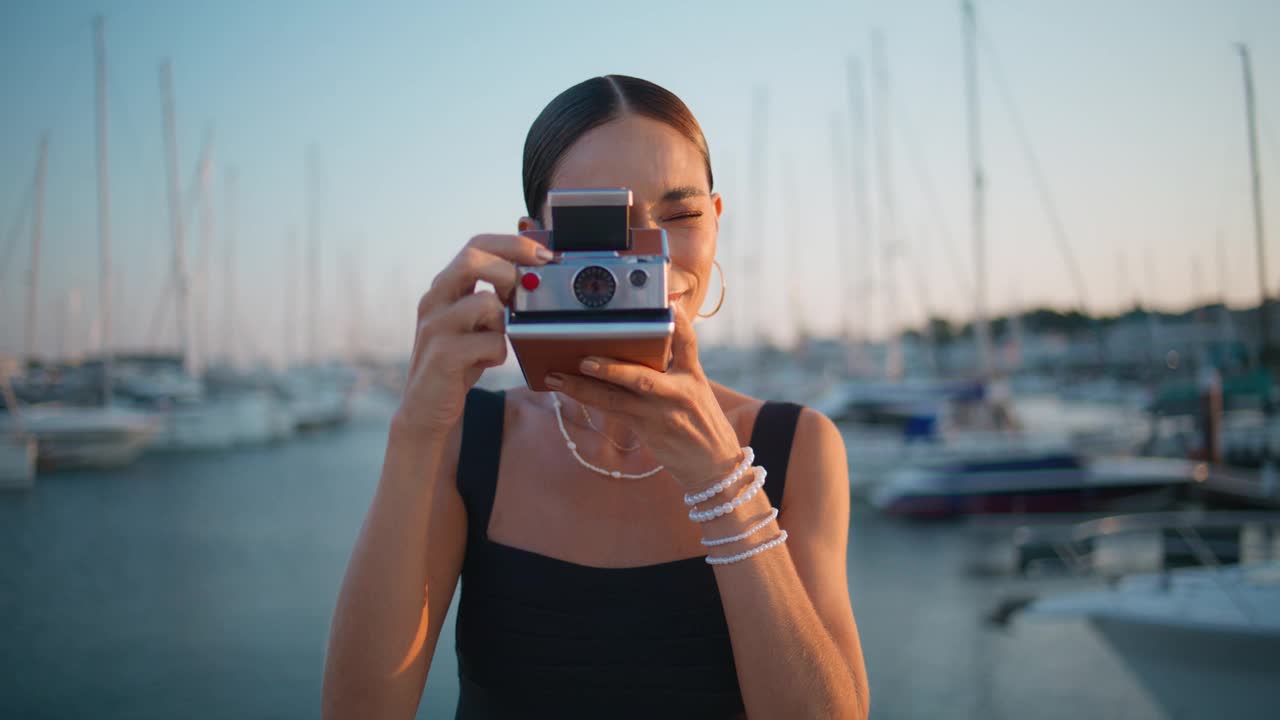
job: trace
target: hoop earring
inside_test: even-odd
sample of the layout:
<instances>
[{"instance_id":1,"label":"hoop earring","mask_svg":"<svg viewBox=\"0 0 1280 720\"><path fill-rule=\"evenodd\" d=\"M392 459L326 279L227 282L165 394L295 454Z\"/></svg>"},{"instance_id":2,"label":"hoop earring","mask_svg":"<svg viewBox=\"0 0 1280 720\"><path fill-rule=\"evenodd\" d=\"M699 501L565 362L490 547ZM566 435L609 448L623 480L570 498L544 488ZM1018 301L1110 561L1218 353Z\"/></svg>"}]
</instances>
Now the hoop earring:
<instances>
[{"instance_id":1,"label":"hoop earring","mask_svg":"<svg viewBox=\"0 0 1280 720\"><path fill-rule=\"evenodd\" d=\"M720 310L724 302L727 288L727 284L723 270L717 260L713 260L713 264L719 272L721 279L721 291L719 299L713 311L708 314L696 313L696 317L709 318L717 314Z\"/></svg>"}]
</instances>

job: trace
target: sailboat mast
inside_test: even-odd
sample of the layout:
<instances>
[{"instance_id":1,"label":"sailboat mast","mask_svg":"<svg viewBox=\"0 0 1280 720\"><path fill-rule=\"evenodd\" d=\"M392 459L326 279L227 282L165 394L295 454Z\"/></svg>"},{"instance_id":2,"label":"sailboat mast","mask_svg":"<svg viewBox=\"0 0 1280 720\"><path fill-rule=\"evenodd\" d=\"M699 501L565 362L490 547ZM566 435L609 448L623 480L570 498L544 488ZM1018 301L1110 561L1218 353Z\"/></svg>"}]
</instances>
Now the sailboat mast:
<instances>
[{"instance_id":1,"label":"sailboat mast","mask_svg":"<svg viewBox=\"0 0 1280 720\"><path fill-rule=\"evenodd\" d=\"M112 297L110 239L110 198L108 152L107 73L104 18L98 15L93 23L95 54L97 177L98 230L100 254L99 305L100 345L103 379L103 404L110 406L112 394L111 343L111 301Z\"/></svg>"},{"instance_id":2,"label":"sailboat mast","mask_svg":"<svg viewBox=\"0 0 1280 720\"><path fill-rule=\"evenodd\" d=\"M792 347L801 352L807 349L811 330L808 325L803 308L803 292L800 286L804 265L802 234L798 229L797 219L804 204L797 200L796 177L791 159L784 153L779 162L779 177L782 183L781 198L779 204L780 237L786 250L778 261L783 295L782 302L777 306L784 310L784 316L793 330ZM839 220L839 208L837 203L835 219Z\"/></svg>"},{"instance_id":3,"label":"sailboat mast","mask_svg":"<svg viewBox=\"0 0 1280 720\"><path fill-rule=\"evenodd\" d=\"M298 234L294 228L290 227L287 232L286 251L286 295L283 310L284 325L283 329L285 360L284 365L287 369L291 363L298 362L298 354L296 341L298 332L296 312L298 289Z\"/></svg>"},{"instance_id":4,"label":"sailboat mast","mask_svg":"<svg viewBox=\"0 0 1280 720\"><path fill-rule=\"evenodd\" d=\"M1228 307L1226 294L1227 276L1225 254L1225 238L1220 228L1215 239L1216 253L1217 287L1217 304L1219 305L1218 318L1219 341L1225 349L1231 338L1230 327L1230 311Z\"/></svg>"},{"instance_id":5,"label":"sailboat mast","mask_svg":"<svg viewBox=\"0 0 1280 720\"><path fill-rule=\"evenodd\" d=\"M1238 49L1241 58L1244 84L1251 170L1251 187L1255 242L1258 260L1257 267L1260 298L1259 314L1260 318L1259 357L1263 364L1269 360L1271 327L1266 276L1267 269L1262 204L1261 173L1258 161L1255 98L1250 54L1247 45L1239 44Z\"/></svg>"},{"instance_id":6,"label":"sailboat mast","mask_svg":"<svg viewBox=\"0 0 1280 720\"><path fill-rule=\"evenodd\" d=\"M830 120L832 169L832 192L834 199L834 222L837 230L833 235L838 243L836 261L848 281L841 284L842 296L837 299L840 308L838 316L839 330L845 355L845 366L843 370L847 372L853 364L851 348L853 340L850 317L853 304L852 289L856 287L852 277L853 271L853 253L849 234L840 232L839 228L847 220L846 203L847 174L844 167L844 160L847 156L844 142L846 129L840 114L832 112ZM784 210L784 220L786 209L799 207L788 196ZM795 239L789 239L788 247L800 248L803 244ZM787 173L785 181L790 195L793 180ZM798 279L802 276L795 272L794 277ZM797 311L796 317L803 317Z\"/></svg>"},{"instance_id":7,"label":"sailboat mast","mask_svg":"<svg viewBox=\"0 0 1280 720\"><path fill-rule=\"evenodd\" d=\"M761 267L764 262L766 207L768 203L766 176L767 172L769 95L765 86L759 85L754 90L750 133L749 177L751 204L750 227L745 236L749 243L744 252L743 287L760 287ZM755 352L765 340L764 331L765 323L760 321L764 305L747 293L738 301L744 304L750 298L755 307L743 307L746 318L746 341Z\"/></svg>"},{"instance_id":8,"label":"sailboat mast","mask_svg":"<svg viewBox=\"0 0 1280 720\"><path fill-rule=\"evenodd\" d=\"M857 57L849 57L847 68L851 129L852 177L858 237L866 256L862 269L858 274L858 292L856 299L862 306L863 312L861 320L861 352L863 361L870 356L870 348L874 298L873 273L875 258L868 185L867 154L867 123L865 105L864 69ZM853 272L851 265L847 271Z\"/></svg>"},{"instance_id":9,"label":"sailboat mast","mask_svg":"<svg viewBox=\"0 0 1280 720\"><path fill-rule=\"evenodd\" d=\"M174 107L171 62L166 60L160 64L159 74L163 108L163 122L171 238L173 243L172 269L177 299L176 316L177 339L184 369L192 372L190 343L188 280L185 269L184 225L178 179L178 156Z\"/></svg>"},{"instance_id":10,"label":"sailboat mast","mask_svg":"<svg viewBox=\"0 0 1280 720\"><path fill-rule=\"evenodd\" d=\"M1156 268L1154 254L1149 246L1144 253L1144 267L1146 278L1146 290L1147 302L1143 303L1147 312L1146 319L1148 328L1149 344L1148 362L1149 368L1155 368L1160 361L1160 348L1162 344L1160 320L1156 306Z\"/></svg>"},{"instance_id":11,"label":"sailboat mast","mask_svg":"<svg viewBox=\"0 0 1280 720\"><path fill-rule=\"evenodd\" d=\"M212 174L212 157L214 150L213 131L206 132L205 149L201 156L198 179L200 223L199 227L200 245L198 261L198 270L195 274L197 282L197 324L199 344L195 362L201 373L207 367L212 356L208 314L211 279L210 264L211 247L214 235L214 223L211 194Z\"/></svg>"},{"instance_id":12,"label":"sailboat mast","mask_svg":"<svg viewBox=\"0 0 1280 720\"><path fill-rule=\"evenodd\" d=\"M361 278L357 259L347 252L343 266L348 277L348 285L351 291L351 302L349 307L348 328L348 351L349 361L353 366L360 361L362 344L360 335L362 310L362 291ZM363 242L356 245L363 248Z\"/></svg>"},{"instance_id":13,"label":"sailboat mast","mask_svg":"<svg viewBox=\"0 0 1280 720\"><path fill-rule=\"evenodd\" d=\"M320 306L320 243L318 223L319 201L319 150L312 145L307 152L307 198L308 292L306 312L307 318L307 354L309 363L318 364L320 360L319 322Z\"/></svg>"},{"instance_id":14,"label":"sailboat mast","mask_svg":"<svg viewBox=\"0 0 1280 720\"><path fill-rule=\"evenodd\" d=\"M223 349L227 366L232 368L235 364L234 325L236 313L236 292L234 271L235 257L236 190L238 178L235 169L229 169L225 176L225 225L223 281L224 302L223 315Z\"/></svg>"},{"instance_id":15,"label":"sailboat mast","mask_svg":"<svg viewBox=\"0 0 1280 720\"><path fill-rule=\"evenodd\" d=\"M987 280L985 224L985 178L982 166L976 38L976 18L972 0L961 0L964 23L964 44L969 136L969 151L972 185L971 221L975 269L975 288L974 323L980 373L985 377L991 373L991 341L987 315Z\"/></svg>"},{"instance_id":16,"label":"sailboat mast","mask_svg":"<svg viewBox=\"0 0 1280 720\"><path fill-rule=\"evenodd\" d=\"M881 285L884 291L883 305L887 335L887 348L885 366L885 376L896 379L902 375L903 362L898 323L896 286L893 263L897 252L898 230L893 191L890 121L890 93L886 53L882 33L877 30L872 35L872 64L875 86L874 106L876 125L876 157L879 199L878 230L881 258Z\"/></svg>"},{"instance_id":17,"label":"sailboat mast","mask_svg":"<svg viewBox=\"0 0 1280 720\"><path fill-rule=\"evenodd\" d=\"M25 346L28 363L36 358L36 347L39 292L40 248L43 236L44 202L48 147L48 132L42 135L40 142L34 184L34 201L31 243L30 272L29 276Z\"/></svg>"}]
</instances>

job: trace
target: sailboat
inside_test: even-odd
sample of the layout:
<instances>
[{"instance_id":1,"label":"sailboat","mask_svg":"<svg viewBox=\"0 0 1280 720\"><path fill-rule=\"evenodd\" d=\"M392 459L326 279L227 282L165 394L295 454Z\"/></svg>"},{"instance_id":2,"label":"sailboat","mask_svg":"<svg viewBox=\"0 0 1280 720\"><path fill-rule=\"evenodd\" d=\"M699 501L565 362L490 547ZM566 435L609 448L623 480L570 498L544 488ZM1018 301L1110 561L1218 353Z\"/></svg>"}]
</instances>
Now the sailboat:
<instances>
[{"instance_id":1,"label":"sailboat","mask_svg":"<svg viewBox=\"0 0 1280 720\"><path fill-rule=\"evenodd\" d=\"M348 369L337 366L326 366L320 363L319 309L320 305L320 164L318 148L311 147L307 155L307 290L307 353L310 363L286 369L275 385L284 399L297 431L307 431L331 428L345 424L351 419L357 378ZM296 258L291 257L289 291L295 290L293 275L296 271ZM286 309L291 315L298 305L291 296ZM296 325L295 318L287 317L288 325Z\"/></svg>"},{"instance_id":2,"label":"sailboat","mask_svg":"<svg viewBox=\"0 0 1280 720\"><path fill-rule=\"evenodd\" d=\"M1197 550L1206 566L1124 578L1107 589L1059 595L1036 601L1026 611L1033 618L1085 619L1127 665L1170 717L1272 718L1280 704L1280 564L1274 542L1267 557L1223 565L1203 541ZM1260 256L1264 247L1259 169L1257 162L1252 73L1247 46L1240 45L1249 135L1256 239ZM1277 523L1273 515L1260 513L1249 521L1265 533L1263 537L1275 537ZM1119 533L1125 529L1126 518L1107 518L1104 532ZM1259 267L1264 324L1267 304L1265 280ZM1261 354L1267 353L1267 330L1263 330ZM1184 538L1189 537L1186 528L1178 528ZM1264 464L1271 456L1263 450Z\"/></svg>"},{"instance_id":3,"label":"sailboat","mask_svg":"<svg viewBox=\"0 0 1280 720\"><path fill-rule=\"evenodd\" d=\"M280 441L293 433L293 420L286 401L275 388L275 376L264 368L246 370L237 365L237 341L245 336L246 330L240 323L236 280L237 174L233 168L226 171L223 230L222 335L222 361L205 369L202 379L204 387L211 398L235 403L238 413L233 424L237 443L246 444ZM207 181L202 187L204 201L201 210L208 212Z\"/></svg>"},{"instance_id":4,"label":"sailboat","mask_svg":"<svg viewBox=\"0 0 1280 720\"><path fill-rule=\"evenodd\" d=\"M105 362L103 375L109 391L104 392L104 405L95 407L78 407L51 403L22 407L16 398L5 400L10 412L0 417L0 443L21 446L22 438L34 438L37 469L42 472L79 468L113 468L130 464L145 449L158 430L154 419L145 414L110 406L109 363ZM99 308L103 348L109 347L109 196L107 191L105 46L103 21L99 17L94 23L97 89L97 109L99 234L102 265L102 301ZM31 264L31 290L28 297L27 353L34 357L34 343L38 304L39 252L42 238L48 141L45 137L41 142L34 187Z\"/></svg>"},{"instance_id":5,"label":"sailboat","mask_svg":"<svg viewBox=\"0 0 1280 720\"><path fill-rule=\"evenodd\" d=\"M961 2L965 34L965 70L968 106L972 236L975 271L974 323L979 377L966 382L905 383L886 388L864 383L846 385L843 396L829 398L827 410L833 417L867 415L890 425L899 435L886 442L884 434L846 432L852 490L868 494L873 505L890 514L932 516L990 512L1044 512L1106 508L1119 497L1130 503L1135 496L1161 504L1175 497L1178 488L1194 482L1197 470L1193 462L1135 457L1099 458L1095 455L1130 454L1142 439L1118 424L1114 433L1045 433L1023 429L1013 415L1013 400L1006 381L996 374L986 306L986 238L985 185L978 109L976 16L971 0ZM1121 442L1096 445L1097 438L1111 435Z\"/></svg>"},{"instance_id":6,"label":"sailboat","mask_svg":"<svg viewBox=\"0 0 1280 720\"><path fill-rule=\"evenodd\" d=\"M134 357L118 363L116 394L136 408L152 413L162 426L154 449L165 451L216 450L242 443L265 442L277 436L270 420L271 400L266 390L250 388L228 388L226 392L211 396L204 380L203 365L208 353L207 313L203 305L208 301L203 282L199 282L201 354L195 353L192 343L191 302L193 289L186 259L184 206L178 185L178 157L171 66L167 61L160 66L165 154L168 188L173 277L176 294L176 327L179 349L177 353ZM210 187L212 164L212 138L207 136L197 167L197 186L201 224L201 239L205 256L213 238Z\"/></svg>"},{"instance_id":7,"label":"sailboat","mask_svg":"<svg viewBox=\"0 0 1280 720\"><path fill-rule=\"evenodd\" d=\"M20 489L33 487L35 478L36 446L35 438L29 434L21 423L21 418L15 415L16 425L15 431L7 435L0 436L0 489ZM0 370L0 399L3 399L6 413L12 415L17 412L17 401L9 378L4 370Z\"/></svg>"}]
</instances>

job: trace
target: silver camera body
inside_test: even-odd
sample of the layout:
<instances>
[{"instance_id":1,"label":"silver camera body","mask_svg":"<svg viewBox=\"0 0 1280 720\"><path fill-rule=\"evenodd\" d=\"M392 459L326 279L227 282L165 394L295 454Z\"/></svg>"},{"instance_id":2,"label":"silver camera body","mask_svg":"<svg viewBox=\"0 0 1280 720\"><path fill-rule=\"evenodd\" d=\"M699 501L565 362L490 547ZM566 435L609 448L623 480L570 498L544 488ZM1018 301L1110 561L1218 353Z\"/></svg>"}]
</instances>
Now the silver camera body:
<instances>
[{"instance_id":1,"label":"silver camera body","mask_svg":"<svg viewBox=\"0 0 1280 720\"><path fill-rule=\"evenodd\" d=\"M661 371L668 360L674 318L668 300L669 251L664 229L630 229L631 190L625 189L551 191L548 195L548 229L523 233L552 249L555 258L542 266L517 266L518 280L507 310L506 331L531 389L546 390L543 379L548 372L575 373L581 357L596 355L634 362Z\"/></svg>"},{"instance_id":2,"label":"silver camera body","mask_svg":"<svg viewBox=\"0 0 1280 720\"><path fill-rule=\"evenodd\" d=\"M668 305L668 258L663 238L663 254L631 256L614 253L567 253L539 268L522 268L512 305L514 312L592 311L609 312L628 310L665 309Z\"/></svg>"},{"instance_id":3,"label":"silver camera body","mask_svg":"<svg viewBox=\"0 0 1280 720\"><path fill-rule=\"evenodd\" d=\"M512 305L515 312L653 310L668 308L669 253L664 232L657 254L630 254L634 246L629 236L620 244L617 239L620 229L630 236L629 220L630 190L600 190L551 191L547 198L551 217L552 249L559 250L554 260L540 268L522 268ZM556 233L556 219L563 225L571 219L588 227L578 230L580 239L570 238L570 247L585 246L592 249L562 249L566 243ZM598 225L593 237L580 238L593 232L590 223Z\"/></svg>"}]
</instances>

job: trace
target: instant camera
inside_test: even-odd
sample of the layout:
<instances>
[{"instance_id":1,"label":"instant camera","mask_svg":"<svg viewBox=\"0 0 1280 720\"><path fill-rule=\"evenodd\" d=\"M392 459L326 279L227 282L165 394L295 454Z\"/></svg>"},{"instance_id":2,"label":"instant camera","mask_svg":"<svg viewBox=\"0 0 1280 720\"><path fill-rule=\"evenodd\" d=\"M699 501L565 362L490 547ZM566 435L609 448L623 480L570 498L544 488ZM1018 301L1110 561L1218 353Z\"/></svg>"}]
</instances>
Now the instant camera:
<instances>
[{"instance_id":1,"label":"instant camera","mask_svg":"<svg viewBox=\"0 0 1280 720\"><path fill-rule=\"evenodd\" d=\"M543 380L548 373L577 374L580 361L587 356L606 357L640 364L661 372L666 370L674 327L673 313L668 301L668 273L670 262L666 234L663 229L634 229L630 228L631 190L625 189L556 190L548 193L548 228L521 233L547 246L556 256L543 266L517 266L518 282L507 310L506 331L528 386L535 391L549 391Z\"/></svg>"}]
</instances>

